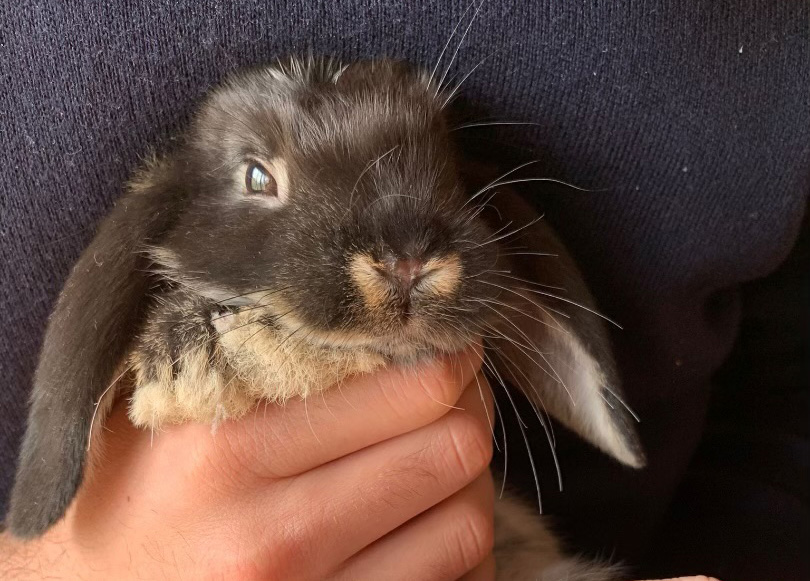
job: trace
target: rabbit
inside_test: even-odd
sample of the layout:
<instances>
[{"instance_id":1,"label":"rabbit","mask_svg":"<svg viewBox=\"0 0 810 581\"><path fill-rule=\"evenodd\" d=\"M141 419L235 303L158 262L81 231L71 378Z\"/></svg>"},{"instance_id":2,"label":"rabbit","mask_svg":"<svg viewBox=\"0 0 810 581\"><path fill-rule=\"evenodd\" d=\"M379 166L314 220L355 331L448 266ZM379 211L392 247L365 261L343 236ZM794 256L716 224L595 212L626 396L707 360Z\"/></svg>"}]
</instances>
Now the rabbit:
<instances>
[{"instance_id":1,"label":"rabbit","mask_svg":"<svg viewBox=\"0 0 810 581\"><path fill-rule=\"evenodd\" d=\"M510 383L587 441L627 466L640 469L646 461L629 410L623 403L605 325L572 258L549 225L531 206L505 187L511 172L483 181L481 166L463 158L452 137L452 92L431 74L398 60L376 59L345 63L310 56L238 72L209 93L173 151L150 160L134 178L72 270L50 318L35 377L29 417L7 519L10 532L23 540L41 535L62 517L81 483L92 429L101 425L121 376L131 377L130 419L144 429L188 421L212 423L238 418L262 399L277 403L318 393L347 377L391 364L412 365L427 357L460 350L483 334L496 379ZM496 503L496 558L500 579L616 579L618 568L567 555L538 512L508 497ZM508 251L517 232L525 252Z\"/></svg>"}]
</instances>

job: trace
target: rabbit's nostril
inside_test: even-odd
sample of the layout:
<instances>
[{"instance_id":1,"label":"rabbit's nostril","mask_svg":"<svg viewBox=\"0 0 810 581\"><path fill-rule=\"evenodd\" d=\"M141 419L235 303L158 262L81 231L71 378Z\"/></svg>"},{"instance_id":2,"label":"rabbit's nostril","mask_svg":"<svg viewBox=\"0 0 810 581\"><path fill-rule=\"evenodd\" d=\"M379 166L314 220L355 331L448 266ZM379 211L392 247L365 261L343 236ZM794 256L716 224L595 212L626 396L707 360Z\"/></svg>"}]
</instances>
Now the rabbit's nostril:
<instances>
[{"instance_id":1,"label":"rabbit's nostril","mask_svg":"<svg viewBox=\"0 0 810 581\"><path fill-rule=\"evenodd\" d=\"M439 301L451 299L455 294L462 280L462 266L460 257L456 252L440 257L433 257L426 259L407 256L403 258L392 253L379 259L365 253L358 253L352 257L349 266L349 272L355 286L360 292L366 306L375 309L392 309L398 312L403 308L411 308L411 301Z\"/></svg>"},{"instance_id":2,"label":"rabbit's nostril","mask_svg":"<svg viewBox=\"0 0 810 581\"><path fill-rule=\"evenodd\" d=\"M400 288L405 291L409 291L420 274L424 265L422 261L411 258L395 259L386 263L387 273Z\"/></svg>"}]
</instances>

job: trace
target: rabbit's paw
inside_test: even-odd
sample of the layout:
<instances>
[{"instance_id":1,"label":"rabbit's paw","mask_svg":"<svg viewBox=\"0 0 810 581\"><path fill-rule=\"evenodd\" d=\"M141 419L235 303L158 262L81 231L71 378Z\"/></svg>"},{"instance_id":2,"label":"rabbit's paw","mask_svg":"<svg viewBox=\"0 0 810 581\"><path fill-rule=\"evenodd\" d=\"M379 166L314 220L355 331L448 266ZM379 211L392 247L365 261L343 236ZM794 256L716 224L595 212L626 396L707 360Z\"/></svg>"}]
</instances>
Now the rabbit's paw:
<instances>
[{"instance_id":1,"label":"rabbit's paw","mask_svg":"<svg viewBox=\"0 0 810 581\"><path fill-rule=\"evenodd\" d=\"M212 321L221 315L206 305L190 304L181 297L173 301L167 301L151 313L146 326L130 356L130 363L135 373L135 386L129 411L130 418L136 426L155 429L165 424L176 424L190 421L215 424L220 421L241 416L255 404L255 400L246 393L243 385L225 362L220 352L219 335Z\"/></svg>"}]
</instances>

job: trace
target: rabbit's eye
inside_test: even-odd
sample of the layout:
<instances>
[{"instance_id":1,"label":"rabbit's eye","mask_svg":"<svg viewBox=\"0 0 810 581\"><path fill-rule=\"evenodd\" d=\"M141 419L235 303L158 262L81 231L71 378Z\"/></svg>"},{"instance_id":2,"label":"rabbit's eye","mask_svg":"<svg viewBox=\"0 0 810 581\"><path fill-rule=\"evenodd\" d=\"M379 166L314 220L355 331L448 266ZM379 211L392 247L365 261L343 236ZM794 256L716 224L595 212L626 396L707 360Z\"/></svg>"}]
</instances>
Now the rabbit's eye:
<instances>
[{"instance_id":1,"label":"rabbit's eye","mask_svg":"<svg viewBox=\"0 0 810 581\"><path fill-rule=\"evenodd\" d=\"M278 193L277 185L276 181L268 170L258 162L253 162L248 165L245 177L245 181L247 192L251 194L258 194L276 197Z\"/></svg>"}]
</instances>

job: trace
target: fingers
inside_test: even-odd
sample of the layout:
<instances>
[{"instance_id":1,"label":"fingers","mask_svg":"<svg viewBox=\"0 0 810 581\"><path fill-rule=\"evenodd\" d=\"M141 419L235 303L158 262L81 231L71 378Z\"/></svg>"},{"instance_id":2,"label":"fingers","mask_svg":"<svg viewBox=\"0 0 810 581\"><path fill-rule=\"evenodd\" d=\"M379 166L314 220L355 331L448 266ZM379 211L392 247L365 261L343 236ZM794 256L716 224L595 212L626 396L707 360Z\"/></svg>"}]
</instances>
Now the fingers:
<instances>
[{"instance_id":1,"label":"fingers","mask_svg":"<svg viewBox=\"0 0 810 581\"><path fill-rule=\"evenodd\" d=\"M450 496L477 478L488 466L491 455L491 436L488 428L465 412L454 410L439 420L418 430L381 443L291 479L287 504L298 511L293 515L285 515L292 526L283 537L265 541L277 551L292 550L295 557L291 561L305 559L317 563L340 563L389 532ZM267 508L263 518L279 518L278 507L270 506L259 496L247 501ZM307 507L306 513L300 512L300 507Z\"/></svg>"},{"instance_id":2,"label":"fingers","mask_svg":"<svg viewBox=\"0 0 810 581\"><path fill-rule=\"evenodd\" d=\"M715 577L697 576L691 576L689 577L670 578L661 580L659 581L718 581Z\"/></svg>"},{"instance_id":3,"label":"fingers","mask_svg":"<svg viewBox=\"0 0 810 581\"><path fill-rule=\"evenodd\" d=\"M461 578L479 581L494 580L494 561L490 559L493 543L493 519L494 489L491 476L489 470L472 483L445 501L413 519L352 557L333 578L340 580L385 578L392 581L418 579L428 581L449 581Z\"/></svg>"},{"instance_id":4,"label":"fingers","mask_svg":"<svg viewBox=\"0 0 810 581\"><path fill-rule=\"evenodd\" d=\"M282 406L260 406L256 412L238 422L227 422L221 426L213 441L226 458L249 459L250 465L243 468L261 477L286 477L304 472L352 452L424 426L445 414L456 404L465 386L479 372L482 349L478 346L463 353L410 368L391 368L369 375L357 377L306 400L293 400Z\"/></svg>"},{"instance_id":5,"label":"fingers","mask_svg":"<svg viewBox=\"0 0 810 581\"><path fill-rule=\"evenodd\" d=\"M491 552L484 561L475 568L460 578L460 581L496 581L496 561L494 556Z\"/></svg>"},{"instance_id":6,"label":"fingers","mask_svg":"<svg viewBox=\"0 0 810 581\"><path fill-rule=\"evenodd\" d=\"M481 393L488 394L490 389L481 376L470 383L454 409L437 421L420 429L380 443L290 479L288 504L297 510L288 520L294 524L283 538L261 540L282 557L287 550L294 553L288 560L318 563L341 563L368 545L459 491L487 469L492 453L492 440L485 407L481 400ZM260 496L245 501L254 506L266 506L267 514L258 518L279 518L278 506L269 506L266 500ZM491 492L485 502L490 506L493 496Z\"/></svg>"},{"instance_id":7,"label":"fingers","mask_svg":"<svg viewBox=\"0 0 810 581\"><path fill-rule=\"evenodd\" d=\"M127 547L129 538L113 533L122 527L138 537L138 527L170 548L180 538L192 561L212 571L251 567L268 578L296 578L306 574L319 579L388 533L463 489L486 469L491 455L491 403L488 386L480 375L470 381L480 359L473 350L464 357L447 361L424 373L382 372L377 379L359 378L343 388L344 397L337 389L316 399L280 411L269 405L266 420L259 415L248 419L243 442L236 433L240 423L223 427L213 439L208 426L177 425L158 435L133 428L121 408L111 414L103 441L106 454L74 504L71 531L81 531L83 541L111 551L117 546ZM302 432L294 442L302 443L300 467L315 463L315 468L283 478L272 478L277 449L270 443L259 444L261 434L288 420L287 430ZM288 455L281 467L294 466L296 449L291 444L281 452ZM411 413L421 414L418 429L407 431ZM233 430L225 448L219 436L225 428ZM453 409L436 401L441 398L454 404ZM247 482L237 469L251 473ZM469 384L459 398L462 382ZM313 430L306 424L308 411ZM406 430L392 438L388 433Z\"/></svg>"}]
</instances>

